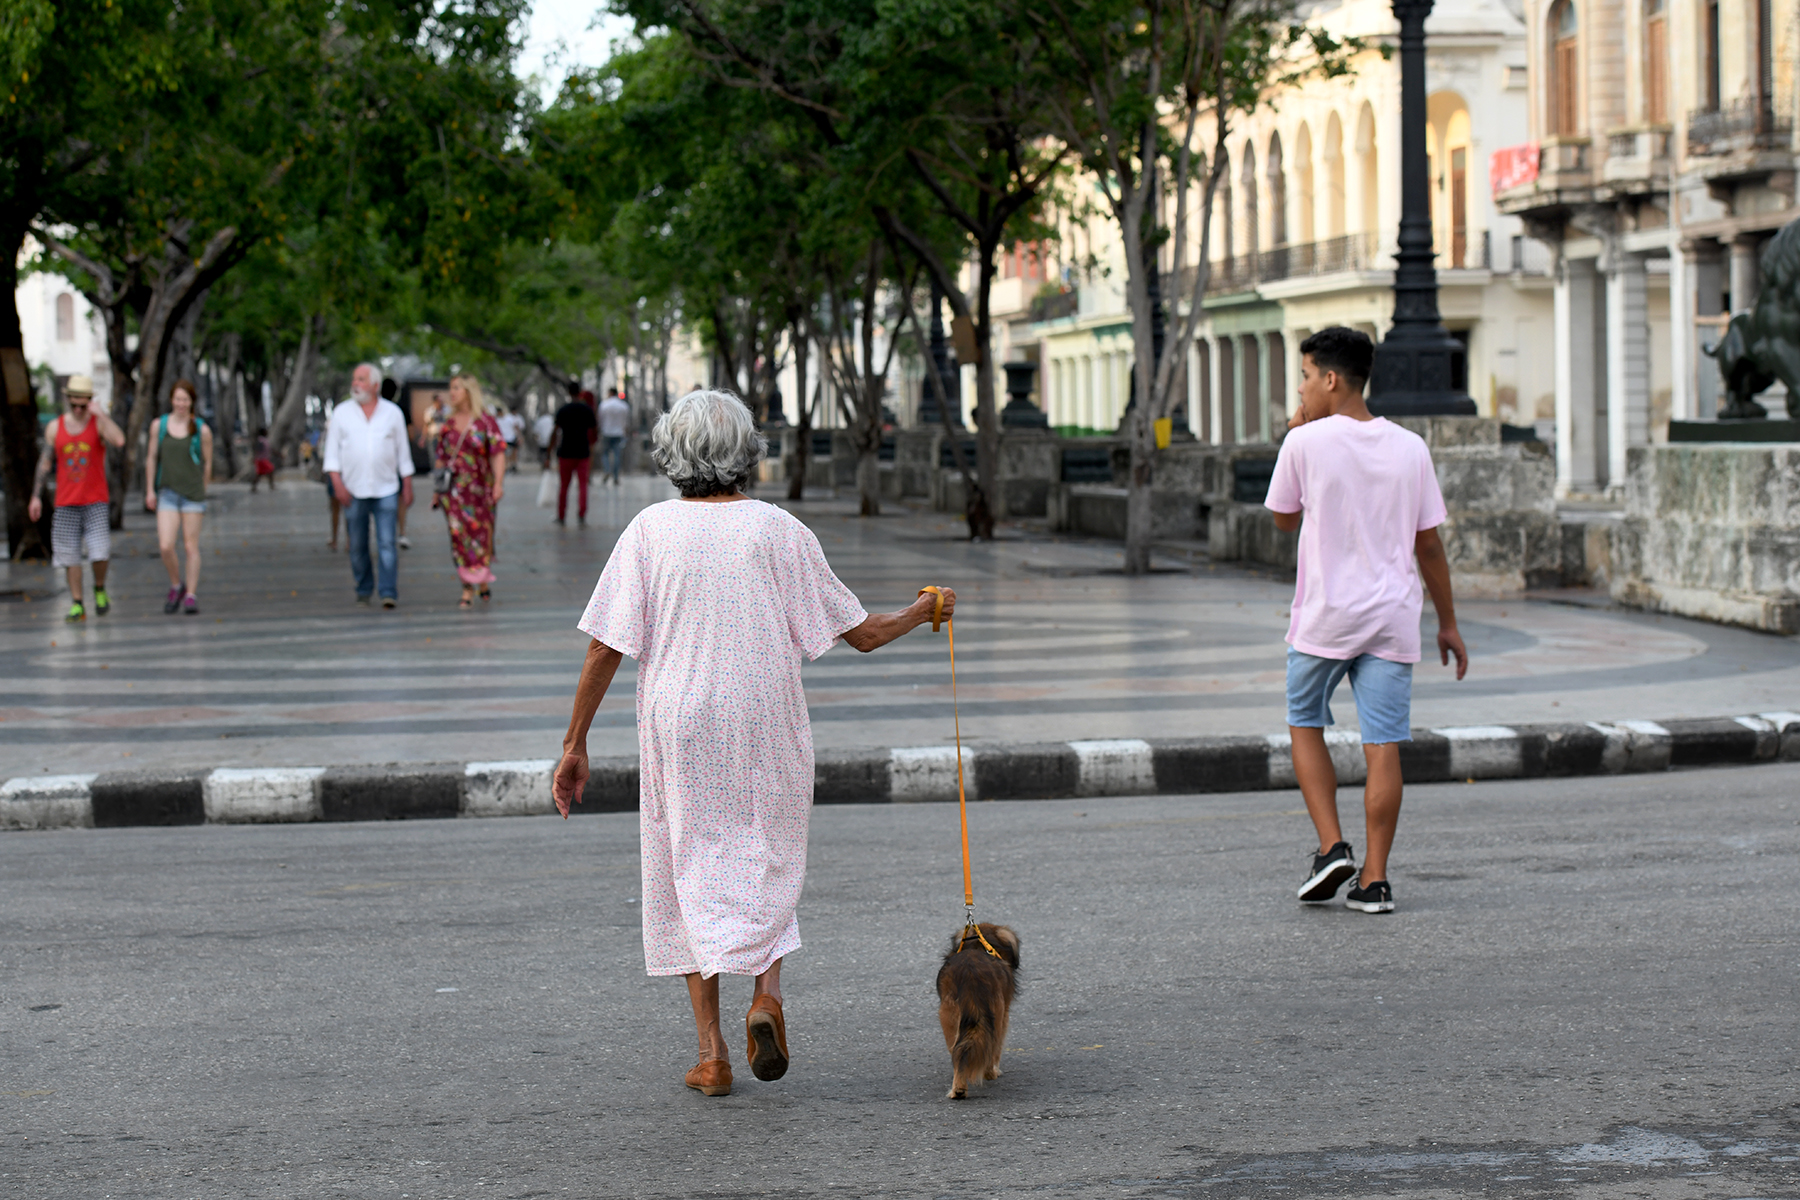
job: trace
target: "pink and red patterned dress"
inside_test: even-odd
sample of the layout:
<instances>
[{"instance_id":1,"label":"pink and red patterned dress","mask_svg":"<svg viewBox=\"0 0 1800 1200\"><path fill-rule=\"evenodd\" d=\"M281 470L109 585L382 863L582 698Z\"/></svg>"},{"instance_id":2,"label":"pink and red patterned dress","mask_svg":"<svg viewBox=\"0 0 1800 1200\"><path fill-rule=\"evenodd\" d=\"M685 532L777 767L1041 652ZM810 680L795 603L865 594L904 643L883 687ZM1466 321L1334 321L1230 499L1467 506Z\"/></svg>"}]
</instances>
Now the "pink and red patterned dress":
<instances>
[{"instance_id":1,"label":"pink and red patterned dress","mask_svg":"<svg viewBox=\"0 0 1800 1200\"><path fill-rule=\"evenodd\" d=\"M492 464L494 454L504 452L505 442L495 418L484 413L463 433L447 422L437 438L435 467L452 469L452 485L450 491L436 498L436 505L445 510L453 558L459 577L464 584L479 585L496 581L492 569L495 513L491 495L495 480Z\"/></svg>"},{"instance_id":2,"label":"pink and red patterned dress","mask_svg":"<svg viewBox=\"0 0 1800 1200\"><path fill-rule=\"evenodd\" d=\"M801 945L795 913L803 886L815 756L801 674L802 659L816 659L868 616L853 593L835 577L813 532L788 512L760 501L700 502L673 499L642 510L620 536L578 628L637 661L643 937L648 974L760 974Z\"/></svg>"}]
</instances>

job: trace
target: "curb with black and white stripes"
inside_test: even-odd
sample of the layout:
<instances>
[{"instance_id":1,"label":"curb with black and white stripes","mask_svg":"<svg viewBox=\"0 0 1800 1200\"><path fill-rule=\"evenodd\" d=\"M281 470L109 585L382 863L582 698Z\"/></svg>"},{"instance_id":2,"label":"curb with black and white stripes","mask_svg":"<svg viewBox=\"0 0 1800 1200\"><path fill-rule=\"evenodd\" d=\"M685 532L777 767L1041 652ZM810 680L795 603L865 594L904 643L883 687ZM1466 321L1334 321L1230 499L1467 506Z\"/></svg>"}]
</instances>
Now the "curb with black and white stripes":
<instances>
[{"instance_id":1,"label":"curb with black and white stripes","mask_svg":"<svg viewBox=\"0 0 1800 1200\"><path fill-rule=\"evenodd\" d=\"M112 772L98 775L20 776L0 784L0 830L193 824L382 820L539 815L554 812L550 782L554 761ZM1486 779L1541 778L1662 771L1677 767L1800 760L1800 713L1778 712L1730 718L1420 729L1401 748L1403 775L1409 783ZM969 798L1011 800L1232 792L1295 787L1287 735L1184 739L1119 739L964 747L964 773ZM819 751L816 757L815 803L899 803L949 801L957 797L955 747L926 747ZM632 811L638 807L639 773L636 758L595 759L579 813ZM1366 771L1357 733L1326 733L1340 783L1360 783Z\"/></svg>"}]
</instances>

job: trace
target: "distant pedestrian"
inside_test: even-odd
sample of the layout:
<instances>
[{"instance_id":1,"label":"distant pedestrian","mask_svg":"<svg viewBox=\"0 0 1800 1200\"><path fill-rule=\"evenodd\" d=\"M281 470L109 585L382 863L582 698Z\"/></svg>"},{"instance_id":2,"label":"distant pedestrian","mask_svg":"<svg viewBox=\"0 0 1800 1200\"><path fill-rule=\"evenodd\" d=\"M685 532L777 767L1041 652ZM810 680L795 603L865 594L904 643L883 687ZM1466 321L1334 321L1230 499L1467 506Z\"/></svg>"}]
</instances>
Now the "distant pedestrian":
<instances>
[{"instance_id":1,"label":"distant pedestrian","mask_svg":"<svg viewBox=\"0 0 1800 1200\"><path fill-rule=\"evenodd\" d=\"M576 399L564 405L557 412L554 423L553 439L559 472L559 482L556 523L566 525L567 496L571 479L579 480L578 522L584 526L587 512L592 451L598 436L598 424L593 405L594 397L591 391L583 390Z\"/></svg>"},{"instance_id":2,"label":"distant pedestrian","mask_svg":"<svg viewBox=\"0 0 1800 1200\"><path fill-rule=\"evenodd\" d=\"M619 484L620 463L624 441L630 430L631 408L615 388L600 406L598 416L599 432L602 443L602 472L615 485Z\"/></svg>"},{"instance_id":3,"label":"distant pedestrian","mask_svg":"<svg viewBox=\"0 0 1800 1200\"><path fill-rule=\"evenodd\" d=\"M206 508L206 490L211 481L213 457L213 431L196 416L196 386L184 378L173 385L170 398L171 410L154 423L144 466L146 478L145 509L156 514L160 554L171 583L164 605L165 615L181 611L193 616L199 612L197 589L201 563L199 536ZM185 586L176 547L178 537L185 545L187 568Z\"/></svg>"},{"instance_id":4,"label":"distant pedestrian","mask_svg":"<svg viewBox=\"0 0 1800 1200\"><path fill-rule=\"evenodd\" d=\"M398 551L396 544L397 512L412 502L414 467L403 416L397 406L380 398L381 372L371 362L356 366L352 379L352 397L334 408L326 431L324 465L340 503L344 506L357 604L368 605L378 586L383 608L391 609L397 606ZM369 556L369 522L374 521L379 578Z\"/></svg>"},{"instance_id":5,"label":"distant pedestrian","mask_svg":"<svg viewBox=\"0 0 1800 1200\"><path fill-rule=\"evenodd\" d=\"M560 812L580 801L590 771L586 735L623 656L636 659L640 773L641 907L646 968L650 976L684 975L699 1041L699 1063L685 1075L686 1085L712 1097L729 1094L733 1078L720 1021L719 974L756 977L746 1024L748 1061L757 1079L778 1080L789 1067L780 977L783 958L801 947L795 910L802 891L815 776L812 738L800 671L802 659L816 659L842 640L867 653L931 620L936 600L926 595L899 612L870 616L832 571L813 532L786 511L741 494L767 447L743 402L725 392L707 391L685 395L653 429L654 459L682 496L642 510L621 534L578 626L590 640L552 788ZM954 611L954 594L944 589L944 616Z\"/></svg>"},{"instance_id":6,"label":"distant pedestrian","mask_svg":"<svg viewBox=\"0 0 1800 1200\"><path fill-rule=\"evenodd\" d=\"M333 552L337 551L342 507L338 501L332 481L324 471L322 445L324 430L316 428L307 435L312 447L310 466L311 476L322 483L328 500L330 531L328 547Z\"/></svg>"},{"instance_id":7,"label":"distant pedestrian","mask_svg":"<svg viewBox=\"0 0 1800 1200\"><path fill-rule=\"evenodd\" d=\"M1301 342L1300 407L1282 444L1266 500L1279 530L1299 530L1297 578L1288 634L1287 703L1294 772L1320 843L1298 897L1305 903L1327 903L1354 874L1358 880L1346 896L1347 907L1369 913L1392 912L1395 906L1387 862L1397 827L1403 788L1399 743L1410 740L1412 669L1420 654L1421 576L1437 611L1440 662L1455 656L1458 681L1467 671L1467 653L1456 624L1447 559L1437 529L1447 515L1428 448L1418 435L1370 413L1362 396L1374 355L1369 337L1351 329L1330 326ZM1352 686L1367 769L1365 789L1366 853L1360 872L1338 822L1335 772L1323 731L1333 723L1330 696L1345 677Z\"/></svg>"},{"instance_id":8,"label":"distant pedestrian","mask_svg":"<svg viewBox=\"0 0 1800 1200\"><path fill-rule=\"evenodd\" d=\"M518 441L524 425L523 418L508 409L503 409L496 417L496 423L505 442L508 471L517 471Z\"/></svg>"},{"instance_id":9,"label":"distant pedestrian","mask_svg":"<svg viewBox=\"0 0 1800 1200\"><path fill-rule=\"evenodd\" d=\"M533 425L534 438L537 445L540 465L546 472L549 468L554 424L554 416L546 412L539 415Z\"/></svg>"},{"instance_id":10,"label":"distant pedestrian","mask_svg":"<svg viewBox=\"0 0 1800 1200\"><path fill-rule=\"evenodd\" d=\"M391 377L384 377L381 382L380 391L381 398L399 408L407 432L409 452L413 458L415 475L420 470L419 461L420 456L416 451L416 437L411 414L398 401L398 383ZM412 544L407 533L408 516L410 509L410 504L403 504L398 508L396 520L397 544L401 550L411 550Z\"/></svg>"},{"instance_id":11,"label":"distant pedestrian","mask_svg":"<svg viewBox=\"0 0 1800 1200\"><path fill-rule=\"evenodd\" d=\"M42 518L42 489L54 468L56 488L52 530L52 566L66 568L72 603L65 620L76 623L86 619L81 566L84 548L93 571L96 615L106 616L111 607L106 585L110 553L110 493L105 470L105 447L123 448L126 435L106 413L92 407L93 385L89 376L75 374L64 385L66 412L50 424L33 482L27 516L34 523Z\"/></svg>"},{"instance_id":12,"label":"distant pedestrian","mask_svg":"<svg viewBox=\"0 0 1800 1200\"><path fill-rule=\"evenodd\" d=\"M486 411L481 385L470 376L458 376L450 382L450 414L437 441L434 474L435 505L445 512L453 560L463 587L459 607L471 608L476 588L485 602L491 595L496 507L503 497L506 468L506 448L498 421Z\"/></svg>"},{"instance_id":13,"label":"distant pedestrian","mask_svg":"<svg viewBox=\"0 0 1800 1200\"><path fill-rule=\"evenodd\" d=\"M259 483L266 478L270 491L275 490L275 464L273 460L271 443L267 430L259 430L254 439L254 456L251 492L255 492Z\"/></svg>"}]
</instances>

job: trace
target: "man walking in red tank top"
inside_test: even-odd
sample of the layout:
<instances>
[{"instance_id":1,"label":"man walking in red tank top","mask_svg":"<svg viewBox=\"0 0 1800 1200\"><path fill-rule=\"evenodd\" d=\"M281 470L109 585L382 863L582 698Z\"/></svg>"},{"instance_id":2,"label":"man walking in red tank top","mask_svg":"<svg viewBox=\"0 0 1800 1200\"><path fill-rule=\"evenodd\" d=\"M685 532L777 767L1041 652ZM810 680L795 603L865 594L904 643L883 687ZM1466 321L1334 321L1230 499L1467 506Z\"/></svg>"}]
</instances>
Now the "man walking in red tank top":
<instances>
[{"instance_id":1,"label":"man walking in red tank top","mask_svg":"<svg viewBox=\"0 0 1800 1200\"><path fill-rule=\"evenodd\" d=\"M66 567L72 601L66 620L73 623L85 620L82 579L83 543L94 571L95 613L105 615L111 607L105 584L110 553L109 490L105 472L105 447L123 448L125 433L103 412L92 408L93 385L87 375L73 375L64 387L68 410L47 428L45 446L36 470L27 516L34 522L42 518L41 492L54 463L56 490L52 532L53 566Z\"/></svg>"}]
</instances>

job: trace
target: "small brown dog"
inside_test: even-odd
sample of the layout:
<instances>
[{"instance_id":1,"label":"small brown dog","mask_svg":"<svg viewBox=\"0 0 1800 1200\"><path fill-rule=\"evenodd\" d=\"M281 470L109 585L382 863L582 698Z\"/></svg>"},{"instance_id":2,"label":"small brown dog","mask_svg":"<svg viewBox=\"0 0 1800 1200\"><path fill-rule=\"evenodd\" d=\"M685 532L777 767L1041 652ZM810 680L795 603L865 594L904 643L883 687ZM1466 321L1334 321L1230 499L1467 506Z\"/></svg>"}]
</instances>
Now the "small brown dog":
<instances>
[{"instance_id":1,"label":"small brown dog","mask_svg":"<svg viewBox=\"0 0 1800 1200\"><path fill-rule=\"evenodd\" d=\"M947 1098L963 1099L972 1082L997 1079L1001 1073L999 1064L1007 1032L1010 1006L1016 994L1019 965L1019 938L1010 928L985 922L979 924L980 934L1000 957L995 957L967 927L956 936L937 976L941 1025L953 1065L953 1080Z\"/></svg>"}]
</instances>

